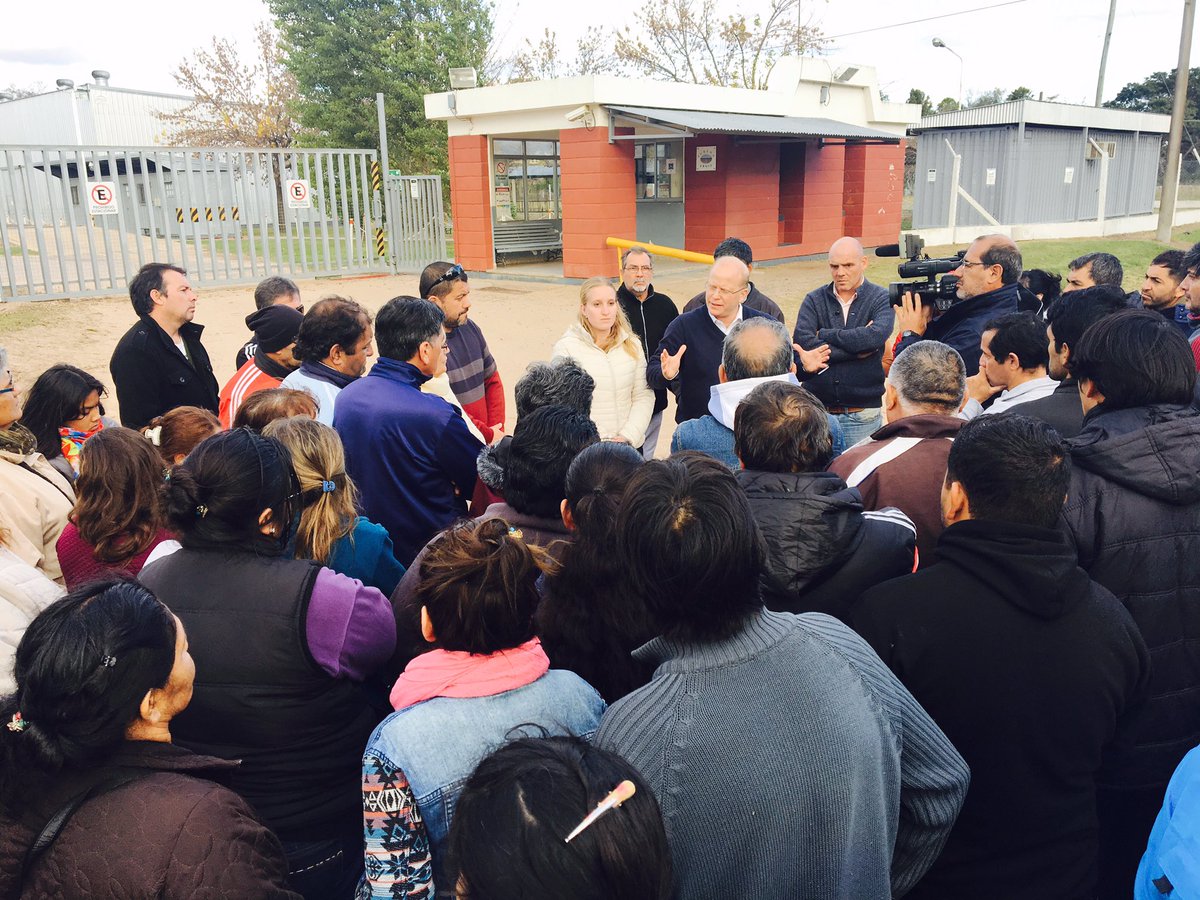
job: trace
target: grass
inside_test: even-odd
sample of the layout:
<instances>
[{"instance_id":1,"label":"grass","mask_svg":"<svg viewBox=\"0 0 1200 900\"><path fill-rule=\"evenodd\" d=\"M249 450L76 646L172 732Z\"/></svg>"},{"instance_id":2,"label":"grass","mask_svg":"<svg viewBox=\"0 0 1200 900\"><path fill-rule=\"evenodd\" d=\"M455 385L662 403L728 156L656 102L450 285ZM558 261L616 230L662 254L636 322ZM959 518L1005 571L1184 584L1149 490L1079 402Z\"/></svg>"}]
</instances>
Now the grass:
<instances>
[{"instance_id":1,"label":"grass","mask_svg":"<svg viewBox=\"0 0 1200 900\"><path fill-rule=\"evenodd\" d=\"M27 255L34 256L38 255L38 251L36 249L30 248L24 252L19 244L9 244L8 246L8 253L15 256ZM0 258L3 258L4 254L4 249L0 246Z\"/></svg>"}]
</instances>

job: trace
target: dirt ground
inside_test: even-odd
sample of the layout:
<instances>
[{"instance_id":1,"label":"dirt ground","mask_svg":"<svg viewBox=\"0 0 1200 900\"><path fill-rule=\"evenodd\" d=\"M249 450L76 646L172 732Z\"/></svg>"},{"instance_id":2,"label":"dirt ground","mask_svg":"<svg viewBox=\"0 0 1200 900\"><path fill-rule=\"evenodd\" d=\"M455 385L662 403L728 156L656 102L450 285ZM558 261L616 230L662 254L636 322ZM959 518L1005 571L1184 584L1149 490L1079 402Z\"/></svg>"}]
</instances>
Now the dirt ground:
<instances>
[{"instance_id":1,"label":"dirt ground","mask_svg":"<svg viewBox=\"0 0 1200 900\"><path fill-rule=\"evenodd\" d=\"M107 364L117 341L136 319L127 296L23 303L0 303L0 346L7 348L17 385L25 389L49 366L62 361L86 369L110 387L110 396L104 405L111 415L118 409ZM548 358L551 347L574 318L578 302L577 286L475 277L471 283L471 317L481 326L498 364L509 397L507 431L516 423L511 390L529 362ZM206 326L203 339L221 385L233 375L236 351L250 337L243 320L253 309L252 286L205 289L202 282L195 285L200 296L195 321ZM828 280L828 270L823 260L766 267L753 271L753 282L784 309L791 328L801 301L808 291ZM327 292L348 295L375 312L392 296L416 293L417 276L392 276L298 281L305 304L310 305ZM680 307L703 288L707 272L705 265L661 267L654 288L672 297ZM660 455L668 449L671 429L664 426L659 445ZM668 409L665 424L673 422L673 410ZM880 280L889 280L885 269Z\"/></svg>"}]
</instances>

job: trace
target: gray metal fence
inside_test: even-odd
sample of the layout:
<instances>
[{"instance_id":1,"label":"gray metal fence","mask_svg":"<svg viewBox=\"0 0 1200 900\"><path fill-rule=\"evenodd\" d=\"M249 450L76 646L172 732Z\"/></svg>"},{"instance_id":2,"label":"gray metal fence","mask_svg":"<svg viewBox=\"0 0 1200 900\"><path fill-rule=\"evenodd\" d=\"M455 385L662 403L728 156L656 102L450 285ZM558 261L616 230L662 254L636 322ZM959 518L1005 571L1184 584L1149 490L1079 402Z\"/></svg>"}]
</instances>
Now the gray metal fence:
<instances>
[{"instance_id":1,"label":"gray metal fence","mask_svg":"<svg viewBox=\"0 0 1200 900\"><path fill-rule=\"evenodd\" d=\"M447 259L447 249L441 177L437 176L416 176L388 175L386 179L386 226L389 252L395 272L418 272L431 261Z\"/></svg>"},{"instance_id":2,"label":"gray metal fence","mask_svg":"<svg viewBox=\"0 0 1200 900\"><path fill-rule=\"evenodd\" d=\"M302 277L394 270L394 261L385 257L383 199L374 150L261 150L202 147L156 148L0 146L0 300L52 299L122 292L138 267L148 261L168 261L184 266L199 283L213 285L249 282L277 272ZM397 235L432 233L415 220ZM441 228L439 182L437 220ZM392 219L408 216L407 207Z\"/></svg>"}]
</instances>

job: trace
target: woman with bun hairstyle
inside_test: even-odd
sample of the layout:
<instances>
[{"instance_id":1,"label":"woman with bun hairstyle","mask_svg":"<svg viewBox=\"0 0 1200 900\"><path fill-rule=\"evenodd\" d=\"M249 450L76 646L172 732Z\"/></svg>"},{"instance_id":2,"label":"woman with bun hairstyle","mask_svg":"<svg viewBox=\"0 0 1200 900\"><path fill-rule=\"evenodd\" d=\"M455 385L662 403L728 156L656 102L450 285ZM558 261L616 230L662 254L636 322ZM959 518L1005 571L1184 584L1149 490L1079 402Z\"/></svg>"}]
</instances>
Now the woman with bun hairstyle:
<instances>
[{"instance_id":1,"label":"woman with bun hairstyle","mask_svg":"<svg viewBox=\"0 0 1200 900\"><path fill-rule=\"evenodd\" d=\"M577 319L553 347L552 356L573 358L591 375L595 383L591 408L591 416L603 440L623 442L637 448L641 448L654 408L654 392L648 388L645 375L646 361L641 345L617 299L614 287L606 278L590 278L581 285Z\"/></svg>"},{"instance_id":2,"label":"woman with bun hairstyle","mask_svg":"<svg viewBox=\"0 0 1200 900\"><path fill-rule=\"evenodd\" d=\"M180 463L197 444L222 430L219 419L207 409L189 406L175 408L160 416L155 417L140 431L157 450L167 468Z\"/></svg>"},{"instance_id":3,"label":"woman with bun hairstyle","mask_svg":"<svg viewBox=\"0 0 1200 900\"><path fill-rule=\"evenodd\" d=\"M418 591L422 632L434 649L411 660L394 685L390 699L396 711L374 730L363 758L362 802L366 843L367 897L390 900L401 885L413 896L434 884L438 895L452 896L453 883L444 870L444 849L457 794L479 760L524 724L561 734L592 735L605 708L602 698L574 673L550 669L550 662L534 634L533 614L539 599L537 581L550 563L544 550L526 544L518 530L499 518L461 522L446 530L426 548Z\"/></svg>"},{"instance_id":4,"label":"woman with bun hairstyle","mask_svg":"<svg viewBox=\"0 0 1200 900\"><path fill-rule=\"evenodd\" d=\"M480 762L461 792L449 841L449 856L458 900L612 900L668 900L672 889L671 855L658 802L638 771L622 757L573 737L522 738L504 745ZM617 786L628 780L634 787L633 795L585 826L569 843L565 840Z\"/></svg>"},{"instance_id":5,"label":"woman with bun hairstyle","mask_svg":"<svg viewBox=\"0 0 1200 900\"><path fill-rule=\"evenodd\" d=\"M104 428L117 426L117 422L104 416L103 398L107 395L105 386L88 372L68 364L56 364L44 371L31 386L25 399L21 423L37 437L37 448L50 464L72 481L78 476L80 454L85 442Z\"/></svg>"},{"instance_id":6,"label":"woman with bun hairstyle","mask_svg":"<svg viewBox=\"0 0 1200 900\"><path fill-rule=\"evenodd\" d=\"M406 569L395 558L390 537L384 528L357 514L357 489L345 470L345 456L340 437L331 427L306 417L291 417L273 421L263 429L264 436L278 438L288 449L301 494L300 502L302 509L295 537L295 558L314 560L329 568L377 588L389 597Z\"/></svg>"},{"instance_id":7,"label":"woman with bun hairstyle","mask_svg":"<svg viewBox=\"0 0 1200 900\"><path fill-rule=\"evenodd\" d=\"M99 432L86 442L80 460L80 473L75 485L76 503L70 514L68 524L55 545L68 590L114 571L134 576L139 572L156 546L174 537L166 530L163 500L163 472L160 458L148 441L136 431L116 426Z\"/></svg>"},{"instance_id":8,"label":"woman with bun hairstyle","mask_svg":"<svg viewBox=\"0 0 1200 900\"><path fill-rule=\"evenodd\" d=\"M297 896L284 888L285 864L279 842L242 798L219 783L238 767L238 763L196 754L172 743L175 721L192 699L195 671L184 626L150 591L135 582L111 579L90 584L53 603L29 625L15 655L16 692L0 702L0 882L0 897L87 897L93 900L135 898L250 897L283 900Z\"/></svg>"},{"instance_id":9,"label":"woman with bun hairstyle","mask_svg":"<svg viewBox=\"0 0 1200 900\"><path fill-rule=\"evenodd\" d=\"M183 544L180 550L143 568L140 578L181 619L188 630L199 673L194 701L175 726L178 739L196 751L242 761L229 785L247 799L280 838L288 859L288 886L312 900L351 898L362 871L360 784L361 752L380 714L370 706L363 683L389 657L395 643L395 623L389 602L380 592L310 561L290 559L285 554L300 496L284 444L242 427L207 439L173 469L167 490L169 522Z\"/></svg>"}]
</instances>

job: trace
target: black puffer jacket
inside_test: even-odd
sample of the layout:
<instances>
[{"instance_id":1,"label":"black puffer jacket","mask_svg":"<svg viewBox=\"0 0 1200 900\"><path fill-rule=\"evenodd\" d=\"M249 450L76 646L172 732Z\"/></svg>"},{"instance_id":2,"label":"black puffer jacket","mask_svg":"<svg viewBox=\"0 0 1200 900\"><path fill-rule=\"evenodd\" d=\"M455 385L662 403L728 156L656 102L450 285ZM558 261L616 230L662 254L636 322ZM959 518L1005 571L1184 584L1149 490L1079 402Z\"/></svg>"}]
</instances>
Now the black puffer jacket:
<instances>
[{"instance_id":1,"label":"black puffer jacket","mask_svg":"<svg viewBox=\"0 0 1200 900\"><path fill-rule=\"evenodd\" d=\"M864 512L860 494L833 473L774 473L743 470L737 474L750 502L752 512L765 540L768 555L761 579L764 603L774 612L823 612L846 621L853 606L865 590L886 580L913 572L916 541L915 526L900 510L889 508L876 512Z\"/></svg>"},{"instance_id":2,"label":"black puffer jacket","mask_svg":"<svg viewBox=\"0 0 1200 900\"><path fill-rule=\"evenodd\" d=\"M1129 610L1153 657L1149 701L1135 720L1133 748L1114 761L1113 782L1128 788L1165 785L1182 756L1200 741L1200 412L1192 407L1162 405L1106 412L1101 404L1086 416L1081 433L1069 443L1074 468L1061 523L1090 576L1115 594Z\"/></svg>"}]
</instances>

